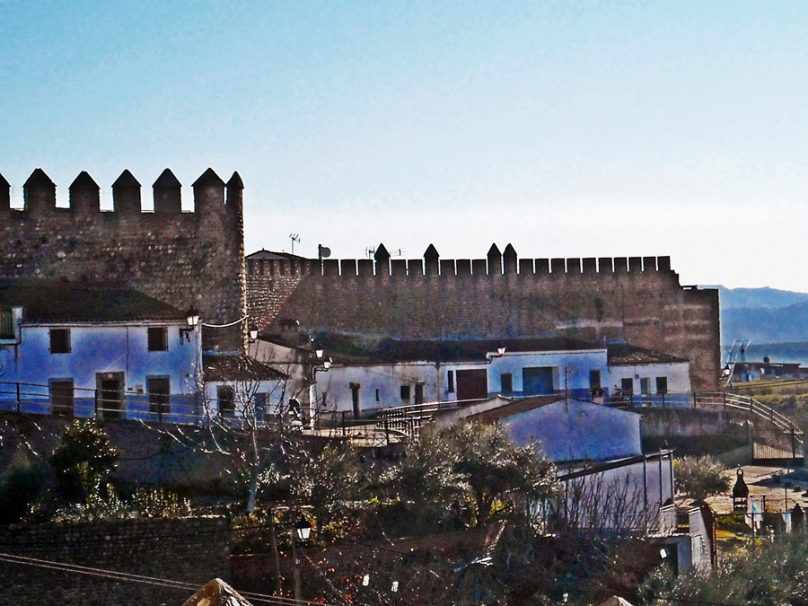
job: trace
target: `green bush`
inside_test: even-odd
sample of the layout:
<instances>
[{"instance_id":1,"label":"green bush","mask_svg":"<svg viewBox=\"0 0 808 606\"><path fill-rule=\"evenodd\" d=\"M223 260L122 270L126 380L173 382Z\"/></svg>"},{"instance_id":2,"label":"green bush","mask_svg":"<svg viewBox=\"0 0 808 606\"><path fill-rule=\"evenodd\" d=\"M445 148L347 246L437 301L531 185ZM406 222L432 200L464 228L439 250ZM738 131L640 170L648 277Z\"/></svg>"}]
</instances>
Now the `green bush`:
<instances>
[{"instance_id":1,"label":"green bush","mask_svg":"<svg viewBox=\"0 0 808 606\"><path fill-rule=\"evenodd\" d=\"M25 457L18 457L16 454L6 474L0 477L0 523L5 524L18 522L25 516L29 507L43 491L45 475L41 467Z\"/></svg>"},{"instance_id":2,"label":"green bush","mask_svg":"<svg viewBox=\"0 0 808 606\"><path fill-rule=\"evenodd\" d=\"M76 419L66 429L59 444L50 459L50 463L55 473L60 490L65 499L71 502L86 501L90 491L97 485L104 483L116 466L118 452L112 445L109 437L105 430L92 420L80 420Z\"/></svg>"}]
</instances>

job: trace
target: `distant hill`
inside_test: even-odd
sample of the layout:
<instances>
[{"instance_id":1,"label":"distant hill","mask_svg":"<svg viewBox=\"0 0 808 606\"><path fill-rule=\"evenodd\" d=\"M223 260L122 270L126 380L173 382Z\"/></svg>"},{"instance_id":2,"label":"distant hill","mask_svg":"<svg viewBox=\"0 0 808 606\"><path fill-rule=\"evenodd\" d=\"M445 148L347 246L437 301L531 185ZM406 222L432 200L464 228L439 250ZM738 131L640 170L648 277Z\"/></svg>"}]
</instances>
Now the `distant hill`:
<instances>
[{"instance_id":1,"label":"distant hill","mask_svg":"<svg viewBox=\"0 0 808 606\"><path fill-rule=\"evenodd\" d=\"M756 343L784 343L804 341L808 341L808 301L777 308L755 307L721 309L721 324L722 342L728 344L737 339L750 339Z\"/></svg>"},{"instance_id":2,"label":"distant hill","mask_svg":"<svg viewBox=\"0 0 808 606\"><path fill-rule=\"evenodd\" d=\"M719 289L720 304L722 310L741 308L781 308L803 302L808 302L808 293L774 289L766 287L760 288L728 288L719 285L709 287Z\"/></svg>"},{"instance_id":3,"label":"distant hill","mask_svg":"<svg viewBox=\"0 0 808 606\"><path fill-rule=\"evenodd\" d=\"M711 286L719 289L721 321L721 334L724 351L734 340L751 340L753 345L748 354L748 359L761 359L765 354L778 361L801 361L808 364L808 293L780 290L766 287L762 288L727 288L723 286ZM778 347L789 343L789 347Z\"/></svg>"},{"instance_id":4,"label":"distant hill","mask_svg":"<svg viewBox=\"0 0 808 606\"><path fill-rule=\"evenodd\" d=\"M749 347L746 353L746 359L760 361L765 357L769 357L772 362L800 362L804 366L808 366L808 341L804 342L774 343L757 343L753 342ZM722 360L726 360L726 346L725 348Z\"/></svg>"}]
</instances>

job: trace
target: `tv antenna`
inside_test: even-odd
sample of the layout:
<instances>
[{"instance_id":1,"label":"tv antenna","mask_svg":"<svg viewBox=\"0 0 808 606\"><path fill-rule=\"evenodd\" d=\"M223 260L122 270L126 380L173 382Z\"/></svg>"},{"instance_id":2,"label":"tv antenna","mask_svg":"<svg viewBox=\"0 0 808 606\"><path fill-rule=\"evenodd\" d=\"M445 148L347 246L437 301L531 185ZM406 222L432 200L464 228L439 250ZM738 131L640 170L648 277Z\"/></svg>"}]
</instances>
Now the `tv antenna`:
<instances>
[{"instance_id":1,"label":"tv antenna","mask_svg":"<svg viewBox=\"0 0 808 606\"><path fill-rule=\"evenodd\" d=\"M300 237L298 233L290 233L289 237L291 242L291 253L294 254L294 246L295 242L300 243L301 241Z\"/></svg>"},{"instance_id":2,"label":"tv antenna","mask_svg":"<svg viewBox=\"0 0 808 606\"><path fill-rule=\"evenodd\" d=\"M376 248L372 246L369 246L365 248L365 253L368 258L373 258L375 254L376 250Z\"/></svg>"}]
</instances>

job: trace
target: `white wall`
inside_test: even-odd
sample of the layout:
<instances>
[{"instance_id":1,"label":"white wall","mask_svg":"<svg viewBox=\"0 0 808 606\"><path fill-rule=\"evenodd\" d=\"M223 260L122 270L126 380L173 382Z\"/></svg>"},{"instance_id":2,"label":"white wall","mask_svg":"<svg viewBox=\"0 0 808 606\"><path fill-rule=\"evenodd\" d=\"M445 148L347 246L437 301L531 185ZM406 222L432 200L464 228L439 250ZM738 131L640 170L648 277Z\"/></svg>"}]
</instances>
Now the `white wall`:
<instances>
[{"instance_id":1,"label":"white wall","mask_svg":"<svg viewBox=\"0 0 808 606\"><path fill-rule=\"evenodd\" d=\"M665 455L660 459L652 456L649 460L630 463L626 465L564 481L566 502L569 510L585 514L591 510L581 506L582 501L596 506L592 515L579 515L577 521L579 527L605 529L643 529L653 533L660 527L660 510L666 501L673 498L671 486L672 460L670 455Z\"/></svg>"},{"instance_id":2,"label":"white wall","mask_svg":"<svg viewBox=\"0 0 808 606\"><path fill-rule=\"evenodd\" d=\"M327 372L316 372L316 393L318 400L318 410L322 409L322 396L326 397L326 409L332 411L353 411L351 384L358 384L360 411L363 415L369 414L378 409L406 405L415 403L415 385L421 383L423 387L423 402L435 402L439 397L439 374L434 364L426 362L409 362L396 364L362 365L345 366L333 364ZM401 398L401 385L407 385L410 389L409 399L405 400Z\"/></svg>"},{"instance_id":3,"label":"white wall","mask_svg":"<svg viewBox=\"0 0 808 606\"><path fill-rule=\"evenodd\" d=\"M0 347L1 382L30 384L21 388L32 402L39 406L47 406L49 380L53 379L72 380L74 385L77 414L84 415L87 408L91 410L99 373L123 373L127 406L135 417L144 410L148 412L148 402L145 394L148 376L169 377L170 393L188 396L182 406L192 406L191 399L198 389L197 371L201 364L201 344L199 327L193 329L189 343L179 329L186 323L178 321L172 322L88 324L20 325L20 345ZM50 353L50 332L51 328L66 328L70 330L70 353ZM147 330L151 326L165 326L168 347L166 351L149 352ZM17 398L11 385L4 385L0 397L6 400Z\"/></svg>"},{"instance_id":4,"label":"white wall","mask_svg":"<svg viewBox=\"0 0 808 606\"><path fill-rule=\"evenodd\" d=\"M604 381L604 387L608 387L611 394L614 394L615 387L620 388L622 379L627 378L633 380L633 395L641 395L641 378L649 378L649 394L653 395L657 394L656 377L667 377L668 393L689 393L691 389L689 374L689 362L677 362L675 363L663 363L636 365L622 365L610 366L608 370L610 381L607 385Z\"/></svg>"}]
</instances>

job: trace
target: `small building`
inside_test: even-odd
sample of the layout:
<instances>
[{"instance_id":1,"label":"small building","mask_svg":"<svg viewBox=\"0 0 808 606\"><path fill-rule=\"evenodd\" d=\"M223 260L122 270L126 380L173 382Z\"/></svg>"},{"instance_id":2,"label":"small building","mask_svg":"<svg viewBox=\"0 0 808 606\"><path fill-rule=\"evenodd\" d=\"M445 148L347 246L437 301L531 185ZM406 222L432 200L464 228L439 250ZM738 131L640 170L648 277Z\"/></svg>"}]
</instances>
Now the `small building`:
<instances>
[{"instance_id":1,"label":"small building","mask_svg":"<svg viewBox=\"0 0 808 606\"><path fill-rule=\"evenodd\" d=\"M372 415L380 409L434 402L468 403L500 395L517 398L539 395L567 395L581 399L591 399L604 403L616 397L618 402L640 403L632 395L634 386L648 398L667 397L675 392L685 394L690 391L689 363L679 358L626 345L596 344L562 337L523 339L475 339L444 341L361 337L329 333L315 336L313 347L297 347L298 340L285 335L263 336L250 350L252 356L296 378L293 390L302 394L312 383L313 415L336 411L350 414L357 418ZM331 363L326 370L313 354L320 349ZM623 396L619 386L613 394L611 384L623 385L629 393Z\"/></svg>"},{"instance_id":2,"label":"small building","mask_svg":"<svg viewBox=\"0 0 808 606\"><path fill-rule=\"evenodd\" d=\"M761 361L740 361L730 364L728 370L730 374L729 382L741 382L783 380L798 380L808 377L808 369L801 367L800 362L772 362L768 356Z\"/></svg>"},{"instance_id":3,"label":"small building","mask_svg":"<svg viewBox=\"0 0 808 606\"><path fill-rule=\"evenodd\" d=\"M187 313L129 288L88 286L42 280L0 281L0 408L35 413L51 413L65 416L186 421L195 414L198 375L201 359L200 328L188 326Z\"/></svg>"},{"instance_id":4,"label":"small building","mask_svg":"<svg viewBox=\"0 0 808 606\"><path fill-rule=\"evenodd\" d=\"M201 406L202 415L211 416L219 416L223 418L263 424L270 416L284 413L284 407L292 396L287 392L288 376L272 367L245 355L205 353L203 359L204 389Z\"/></svg>"}]
</instances>

